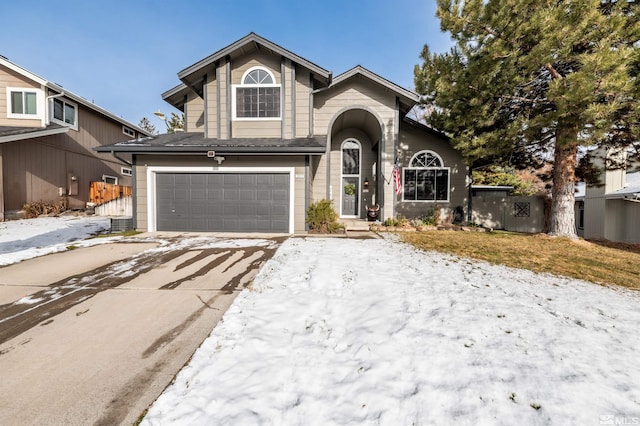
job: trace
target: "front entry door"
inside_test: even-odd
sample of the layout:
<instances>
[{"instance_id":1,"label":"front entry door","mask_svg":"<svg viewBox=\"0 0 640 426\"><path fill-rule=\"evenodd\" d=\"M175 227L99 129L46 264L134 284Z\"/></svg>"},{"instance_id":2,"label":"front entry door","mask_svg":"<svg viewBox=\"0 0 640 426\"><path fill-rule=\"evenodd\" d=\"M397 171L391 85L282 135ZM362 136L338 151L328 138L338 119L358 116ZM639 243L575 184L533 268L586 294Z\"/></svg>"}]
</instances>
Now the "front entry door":
<instances>
[{"instance_id":1,"label":"front entry door","mask_svg":"<svg viewBox=\"0 0 640 426\"><path fill-rule=\"evenodd\" d=\"M354 139L349 139L343 142L341 151L342 157L341 200L341 217L359 217L360 205L360 180L361 158L361 150L360 143Z\"/></svg>"}]
</instances>

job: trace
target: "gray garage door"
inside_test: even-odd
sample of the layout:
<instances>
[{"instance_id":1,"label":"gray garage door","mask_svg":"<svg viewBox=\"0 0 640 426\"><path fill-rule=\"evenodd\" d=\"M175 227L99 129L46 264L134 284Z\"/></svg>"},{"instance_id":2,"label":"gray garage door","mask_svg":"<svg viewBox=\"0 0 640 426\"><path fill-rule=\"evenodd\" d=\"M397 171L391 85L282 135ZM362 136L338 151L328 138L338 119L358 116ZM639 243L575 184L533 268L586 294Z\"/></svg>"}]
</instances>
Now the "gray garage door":
<instances>
[{"instance_id":1,"label":"gray garage door","mask_svg":"<svg viewBox=\"0 0 640 426\"><path fill-rule=\"evenodd\" d=\"M156 178L157 197L156 201L157 207L156 216L158 231L205 231L228 232L289 232L290 202L289 173L157 173Z\"/></svg>"}]
</instances>

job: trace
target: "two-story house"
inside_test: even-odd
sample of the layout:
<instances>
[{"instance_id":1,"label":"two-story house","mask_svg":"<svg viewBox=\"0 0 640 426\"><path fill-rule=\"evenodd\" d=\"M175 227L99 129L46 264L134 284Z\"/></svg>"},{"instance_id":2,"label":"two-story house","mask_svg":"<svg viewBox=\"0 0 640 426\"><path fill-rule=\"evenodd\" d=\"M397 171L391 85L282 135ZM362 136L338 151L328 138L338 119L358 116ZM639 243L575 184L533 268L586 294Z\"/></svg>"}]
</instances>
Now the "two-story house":
<instances>
[{"instance_id":1,"label":"two-story house","mask_svg":"<svg viewBox=\"0 0 640 426\"><path fill-rule=\"evenodd\" d=\"M405 116L419 101L419 96L358 65L334 78L331 72L253 33L178 72L180 84L162 95L163 99L185 113L185 131L102 147L97 151L131 154L134 166L135 220L137 230L154 231L300 232L305 230L305 212L311 202L330 198L341 218L365 219L367 206L380 206L381 219L398 216L418 217L436 205L446 215L459 206L466 209L468 190L466 183L467 169L460 154L450 146L447 137ZM394 178L396 165L400 180L399 189Z\"/></svg>"},{"instance_id":2,"label":"two-story house","mask_svg":"<svg viewBox=\"0 0 640 426\"><path fill-rule=\"evenodd\" d=\"M54 202L67 196L70 208L84 208L89 198L90 182L105 180L131 186L132 169L130 165L111 156L96 153L92 148L128 139L150 136L150 134L79 96L11 62L0 56L0 220L21 209L24 204L36 201Z\"/></svg>"}]
</instances>

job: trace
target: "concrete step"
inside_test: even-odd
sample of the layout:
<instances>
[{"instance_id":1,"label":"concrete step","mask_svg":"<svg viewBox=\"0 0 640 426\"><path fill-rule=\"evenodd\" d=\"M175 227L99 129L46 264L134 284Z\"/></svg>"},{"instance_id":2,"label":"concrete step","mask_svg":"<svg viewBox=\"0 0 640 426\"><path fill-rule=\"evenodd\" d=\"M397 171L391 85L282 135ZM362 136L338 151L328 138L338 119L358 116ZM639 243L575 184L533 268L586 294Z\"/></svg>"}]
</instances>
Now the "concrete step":
<instances>
[{"instance_id":1,"label":"concrete step","mask_svg":"<svg viewBox=\"0 0 640 426\"><path fill-rule=\"evenodd\" d=\"M339 219L339 222L342 223L347 231L369 231L369 227L371 223L365 220L351 219Z\"/></svg>"}]
</instances>

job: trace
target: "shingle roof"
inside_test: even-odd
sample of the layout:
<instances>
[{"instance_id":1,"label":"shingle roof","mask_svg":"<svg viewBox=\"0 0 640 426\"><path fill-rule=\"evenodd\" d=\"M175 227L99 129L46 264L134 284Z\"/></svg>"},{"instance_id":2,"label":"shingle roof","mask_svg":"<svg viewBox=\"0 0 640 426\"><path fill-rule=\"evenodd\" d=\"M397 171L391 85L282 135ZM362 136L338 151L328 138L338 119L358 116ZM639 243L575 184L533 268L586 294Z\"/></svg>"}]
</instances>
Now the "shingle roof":
<instances>
[{"instance_id":1,"label":"shingle roof","mask_svg":"<svg viewBox=\"0 0 640 426\"><path fill-rule=\"evenodd\" d=\"M235 138L223 140L204 137L203 133L187 132L176 132L116 143L95 148L99 152L157 153L175 154L186 153L205 153L209 151L215 151L221 154L321 154L325 152L326 146L326 137L319 137L288 139L270 138Z\"/></svg>"},{"instance_id":2,"label":"shingle roof","mask_svg":"<svg viewBox=\"0 0 640 426\"><path fill-rule=\"evenodd\" d=\"M38 127L26 127L4 126L0 126L0 143L27 139L55 134L68 132L69 127L51 123L46 128Z\"/></svg>"}]
</instances>

